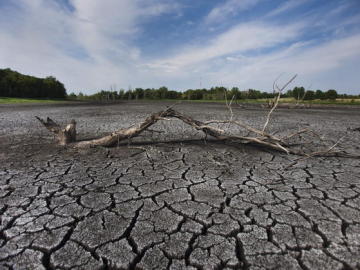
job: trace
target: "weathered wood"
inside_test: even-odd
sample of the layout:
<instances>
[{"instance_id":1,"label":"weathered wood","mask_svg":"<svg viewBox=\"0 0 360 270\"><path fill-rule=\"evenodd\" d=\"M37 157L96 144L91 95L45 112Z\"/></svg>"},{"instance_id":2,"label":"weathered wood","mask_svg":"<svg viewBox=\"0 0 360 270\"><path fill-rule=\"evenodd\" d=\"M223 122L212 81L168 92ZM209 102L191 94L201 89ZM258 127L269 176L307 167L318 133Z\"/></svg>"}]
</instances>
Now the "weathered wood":
<instances>
[{"instance_id":1,"label":"weathered wood","mask_svg":"<svg viewBox=\"0 0 360 270\"><path fill-rule=\"evenodd\" d=\"M71 120L70 124L68 124L63 130L60 125L53 121L51 118L47 117L46 121L37 116L36 117L48 130L56 135L57 142L61 145L66 145L73 142L76 142L76 124L75 120Z\"/></svg>"},{"instance_id":2,"label":"weathered wood","mask_svg":"<svg viewBox=\"0 0 360 270\"><path fill-rule=\"evenodd\" d=\"M219 140L231 140L243 143L249 143L287 153L290 153L286 148L280 145L277 141L275 142L268 137L258 138L246 136L240 136L228 135L222 130L200 121L196 120L189 116L185 115L170 108L151 115L136 127L132 127L119 130L107 136L97 139L79 142L73 145L76 147L99 146L113 146L126 139L132 138L137 136L154 124L158 121L167 118L176 118L198 130L203 132L207 135L211 136Z\"/></svg>"},{"instance_id":3,"label":"weathered wood","mask_svg":"<svg viewBox=\"0 0 360 270\"><path fill-rule=\"evenodd\" d=\"M262 130L247 125L240 121L233 121L233 112L231 106L234 96L228 104L225 93L226 105L230 112L230 120L211 120L206 122L202 122L191 117L174 110L170 107L157 113L152 114L139 124L125 129L121 129L98 139L76 142L76 123L73 119L70 124L63 129L56 123L48 117L46 121L36 117L47 129L56 135L58 142L62 145L72 144L75 147L105 146L105 147L117 145L121 141L138 136L157 122L161 120L172 118L176 118L196 129L219 140L230 140L246 144L251 144L286 153L304 156L308 158L315 156L338 156L360 158L359 154L350 154L343 151L332 151L337 146L341 139L332 146L325 150L308 152L293 150L287 142L290 138L298 137L302 134L306 133L310 134L315 132L308 129L304 129L293 133L287 136L280 138L267 132L266 129L270 121L271 115L278 106L282 91L298 76L294 75L290 80L281 87L277 86L277 78L273 84L273 90L277 94L269 105L271 107L268 113ZM218 123L226 123L238 126L249 132L247 136L234 135L226 132L227 131L210 125Z\"/></svg>"},{"instance_id":4,"label":"weathered wood","mask_svg":"<svg viewBox=\"0 0 360 270\"><path fill-rule=\"evenodd\" d=\"M168 108L163 111L152 114L139 124L128 128L118 130L106 136L91 140L76 142L76 123L74 119L63 130L59 125L49 118L45 121L38 117L36 117L48 130L55 134L60 145L70 145L76 148L80 148L98 146L109 147L118 145L122 141L136 137L156 123L161 120L168 120L172 118L178 119L189 125L197 130L204 132L206 135L211 136L219 140L229 140L245 144L250 144L261 147L274 150L288 154L293 154L307 157L320 156L338 156L359 158L360 156L332 150L338 143L327 150L307 153L291 149L286 142L289 139L304 133L311 133L311 130L305 129L294 133L288 136L281 138L276 137L264 131L248 126L243 123L230 120L215 120L204 122L195 119L189 116L176 111L171 108ZM212 126L210 126L215 123L225 123L234 124L241 127L254 136L244 136L229 134L225 130Z\"/></svg>"},{"instance_id":5,"label":"weathered wood","mask_svg":"<svg viewBox=\"0 0 360 270\"><path fill-rule=\"evenodd\" d=\"M142 122L139 125L116 131L106 136L96 139L78 142L73 144L74 147L104 146L106 147L113 146L124 140L138 136L144 131L160 120L167 118L176 118L198 130L203 132L207 135L211 136L219 140L235 140L244 143L250 143L274 149L279 151L288 153L287 149L279 145L279 139L270 137L272 136L268 134L263 137L257 137L226 135L225 131L215 127L211 126L207 123L196 120L189 116L185 115L170 108L153 114L148 117ZM47 129L56 134L58 140L61 145L65 145L76 141L75 120L64 129L61 129L59 125L49 118L48 118L46 122L38 117L36 117ZM250 127L249 127L248 130L259 134L263 132Z\"/></svg>"}]
</instances>

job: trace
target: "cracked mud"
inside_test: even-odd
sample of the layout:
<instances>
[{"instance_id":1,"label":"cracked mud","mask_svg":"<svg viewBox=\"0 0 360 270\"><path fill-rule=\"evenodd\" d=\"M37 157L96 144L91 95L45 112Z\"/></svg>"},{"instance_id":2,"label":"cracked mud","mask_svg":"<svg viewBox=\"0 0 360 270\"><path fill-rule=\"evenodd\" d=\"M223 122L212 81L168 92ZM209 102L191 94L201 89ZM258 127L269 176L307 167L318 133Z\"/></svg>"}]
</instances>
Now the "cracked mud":
<instances>
[{"instance_id":1,"label":"cracked mud","mask_svg":"<svg viewBox=\"0 0 360 270\"><path fill-rule=\"evenodd\" d=\"M178 121L157 124L154 129L165 131L134 139L130 146L126 144L111 149L99 148L75 150L54 145L50 134L36 122L35 115L43 117L49 116L63 123L72 118L77 120L80 139L91 138L137 122L148 114L165 108L163 103L128 103L106 106L84 105L75 107L55 105L48 106L0 106L0 269L360 269L360 160L346 158L313 158L302 161L290 169L283 169L297 157L246 146L204 141L203 135L186 127ZM359 151L360 133L350 130L360 124L360 111L351 109L323 110L278 110L270 124L273 131L309 126L334 141L347 134L340 146ZM180 104L178 110L205 120L226 118L229 114L222 105L210 104ZM236 116L260 127L266 113L262 108L234 108Z\"/></svg>"}]
</instances>

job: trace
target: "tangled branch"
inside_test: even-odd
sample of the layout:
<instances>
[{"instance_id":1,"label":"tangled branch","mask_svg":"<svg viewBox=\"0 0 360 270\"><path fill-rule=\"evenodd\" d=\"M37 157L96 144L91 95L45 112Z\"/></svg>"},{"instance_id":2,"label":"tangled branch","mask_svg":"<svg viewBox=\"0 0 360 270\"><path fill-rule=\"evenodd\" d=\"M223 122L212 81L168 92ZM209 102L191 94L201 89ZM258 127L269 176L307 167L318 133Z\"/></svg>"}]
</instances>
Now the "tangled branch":
<instances>
[{"instance_id":1,"label":"tangled branch","mask_svg":"<svg viewBox=\"0 0 360 270\"><path fill-rule=\"evenodd\" d=\"M351 154L335 149L343 138L324 150L319 150L313 151L310 149L303 149L306 145L302 139L303 135L312 136L317 136L321 142L322 138L310 129L306 128L281 137L277 136L266 131L272 114L278 105L282 91L298 76L294 75L281 89L274 81L274 90L277 89L277 94L274 98L271 109L269 111L262 129L255 128L239 120L234 120L234 115L231 107L234 97L230 101L226 100L226 105L230 113L229 120L212 120L203 122L195 119L192 117L177 111L170 107L164 110L150 115L140 123L127 128L118 130L106 136L96 139L76 142L76 123L73 119L70 124L63 128L50 118L46 120L36 117L48 130L56 135L58 142L62 145L71 145L78 148L97 146L109 147L118 145L121 141L128 140L138 136L145 131L151 131L150 127L160 121L167 121L173 119L178 119L196 130L204 133L206 137L210 136L222 141L226 140L243 144L249 144L268 149L274 150L288 154L294 154L307 158L315 156L338 156L359 158L360 156ZM248 134L243 136L241 132L235 134L230 132L230 127L236 127ZM300 143L290 143L290 140L300 139ZM229 124L225 130L223 126L219 127L220 124ZM300 150L294 146L303 146Z\"/></svg>"}]
</instances>

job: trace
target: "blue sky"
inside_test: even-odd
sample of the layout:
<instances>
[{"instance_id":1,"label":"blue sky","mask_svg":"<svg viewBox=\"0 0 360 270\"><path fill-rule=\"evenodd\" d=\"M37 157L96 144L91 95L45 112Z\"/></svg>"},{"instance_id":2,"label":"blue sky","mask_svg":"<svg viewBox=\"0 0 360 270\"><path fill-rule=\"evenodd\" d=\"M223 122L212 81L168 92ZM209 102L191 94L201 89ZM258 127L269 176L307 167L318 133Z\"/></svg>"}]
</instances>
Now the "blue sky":
<instances>
[{"instance_id":1,"label":"blue sky","mask_svg":"<svg viewBox=\"0 0 360 270\"><path fill-rule=\"evenodd\" d=\"M166 86L172 89L181 90L192 88L219 86L231 87L236 86L242 89L254 88L266 91L271 91L273 81L282 73L281 80L285 81L294 74L299 74L294 84L324 90L333 88L342 93L360 94L360 0L147 0L0 0L0 68L9 67L23 73L42 77L53 75L63 82L69 92L93 93L101 89L117 88L154 87Z\"/></svg>"}]
</instances>

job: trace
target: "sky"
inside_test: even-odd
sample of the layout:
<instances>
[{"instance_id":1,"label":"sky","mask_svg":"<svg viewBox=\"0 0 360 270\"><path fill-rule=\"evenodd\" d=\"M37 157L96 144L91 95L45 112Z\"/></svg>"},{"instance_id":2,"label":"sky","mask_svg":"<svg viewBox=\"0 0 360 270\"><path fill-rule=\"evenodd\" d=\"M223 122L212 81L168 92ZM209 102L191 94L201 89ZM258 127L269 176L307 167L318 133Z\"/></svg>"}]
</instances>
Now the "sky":
<instances>
[{"instance_id":1,"label":"sky","mask_svg":"<svg viewBox=\"0 0 360 270\"><path fill-rule=\"evenodd\" d=\"M336 89L339 93L360 94L360 0L0 0L0 68L10 68L25 74L41 77L54 76L64 84L68 92L91 94L103 89L156 88L164 86L174 90L209 88L213 86L238 87L242 90L250 88L266 91L272 91L273 82L280 76L278 84L284 83L295 74L299 74L292 86L303 86L308 89Z\"/></svg>"}]
</instances>

